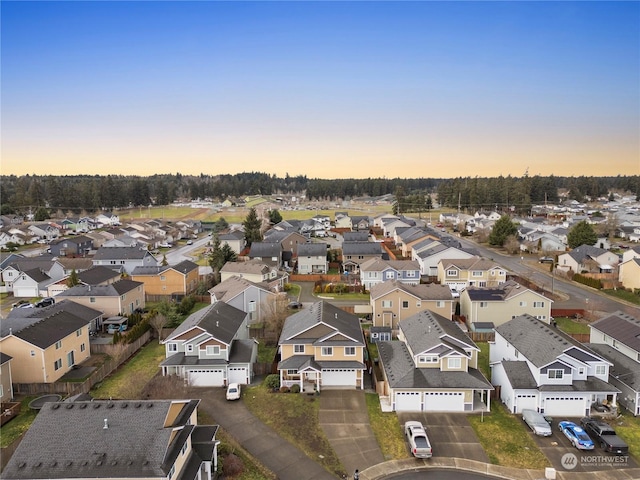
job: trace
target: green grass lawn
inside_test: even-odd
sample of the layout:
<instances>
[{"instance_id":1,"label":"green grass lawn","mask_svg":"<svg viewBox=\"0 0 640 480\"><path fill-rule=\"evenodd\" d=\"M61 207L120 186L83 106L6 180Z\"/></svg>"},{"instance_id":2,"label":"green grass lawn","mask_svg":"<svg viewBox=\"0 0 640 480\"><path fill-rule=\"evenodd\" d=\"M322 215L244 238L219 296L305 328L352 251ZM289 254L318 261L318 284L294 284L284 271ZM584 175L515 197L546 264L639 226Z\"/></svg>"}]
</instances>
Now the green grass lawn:
<instances>
[{"instance_id":1,"label":"green grass lawn","mask_svg":"<svg viewBox=\"0 0 640 480\"><path fill-rule=\"evenodd\" d=\"M555 320L560 330L568 334L576 333L577 334L586 334L590 333L590 330L588 324L579 322L567 317L556 317Z\"/></svg>"},{"instance_id":2,"label":"green grass lawn","mask_svg":"<svg viewBox=\"0 0 640 480\"><path fill-rule=\"evenodd\" d=\"M614 421L610 422L611 426L615 429L616 433L629 445L629 452L636 460L640 460L640 417L635 417L625 410L623 410L621 417Z\"/></svg>"},{"instance_id":3,"label":"green grass lawn","mask_svg":"<svg viewBox=\"0 0 640 480\"><path fill-rule=\"evenodd\" d=\"M37 412L29 407L28 403L37 397L31 396L21 400L20 413L14 418L0 428L0 446L4 448L10 445L28 430L36 416Z\"/></svg>"},{"instance_id":4,"label":"green grass lawn","mask_svg":"<svg viewBox=\"0 0 640 480\"><path fill-rule=\"evenodd\" d=\"M625 290L617 289L616 290L610 289L602 290L605 293L611 296L622 299L640 306L640 294L636 294Z\"/></svg>"},{"instance_id":5,"label":"green grass lawn","mask_svg":"<svg viewBox=\"0 0 640 480\"><path fill-rule=\"evenodd\" d=\"M321 292L323 293L315 294L319 297L338 300L356 300L361 301L366 300L367 302L370 298L370 294L354 293L341 293L343 294L335 293L327 293Z\"/></svg>"},{"instance_id":6,"label":"green grass lawn","mask_svg":"<svg viewBox=\"0 0 640 480\"><path fill-rule=\"evenodd\" d=\"M477 415L469 415L468 419L492 464L515 468L540 469L550 466L549 462L526 430L519 418L509 413L500 402L491 401L491 414Z\"/></svg>"},{"instance_id":7,"label":"green grass lawn","mask_svg":"<svg viewBox=\"0 0 640 480\"><path fill-rule=\"evenodd\" d=\"M410 457L405 441L402 429L395 412L381 412L379 396L374 393L367 393L365 396L371 427L382 452L384 456L385 460L396 460Z\"/></svg>"},{"instance_id":8,"label":"green grass lawn","mask_svg":"<svg viewBox=\"0 0 640 480\"><path fill-rule=\"evenodd\" d=\"M476 344L480 349L478 356L478 368L485 376L489 381L491 378L491 373L489 365L489 344L486 342L476 342Z\"/></svg>"},{"instance_id":9,"label":"green grass lawn","mask_svg":"<svg viewBox=\"0 0 640 480\"><path fill-rule=\"evenodd\" d=\"M287 295L292 298L298 298L300 294L301 288L301 286L297 284L293 283L289 283L286 291Z\"/></svg>"},{"instance_id":10,"label":"green grass lawn","mask_svg":"<svg viewBox=\"0 0 640 480\"><path fill-rule=\"evenodd\" d=\"M277 351L277 346L273 346L267 345L263 342L258 343L258 356L257 361L260 363L270 363L274 361L275 355Z\"/></svg>"},{"instance_id":11,"label":"green grass lawn","mask_svg":"<svg viewBox=\"0 0 640 480\"><path fill-rule=\"evenodd\" d=\"M266 424L270 426L279 434L301 449L310 458L317 462L330 472L340 477L346 473L340 461L323 432L318 422L319 402L317 397L304 394L284 393L273 393L263 386L244 388L243 399L244 403L254 415Z\"/></svg>"}]
</instances>

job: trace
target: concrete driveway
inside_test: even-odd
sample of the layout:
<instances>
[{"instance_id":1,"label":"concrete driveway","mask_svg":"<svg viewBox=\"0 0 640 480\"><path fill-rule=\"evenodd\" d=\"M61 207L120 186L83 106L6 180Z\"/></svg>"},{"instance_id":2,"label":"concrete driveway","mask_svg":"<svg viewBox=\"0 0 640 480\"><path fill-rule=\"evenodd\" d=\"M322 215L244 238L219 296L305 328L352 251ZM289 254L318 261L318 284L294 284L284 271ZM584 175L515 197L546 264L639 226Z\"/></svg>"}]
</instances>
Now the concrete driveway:
<instances>
[{"instance_id":1,"label":"concrete driveway","mask_svg":"<svg viewBox=\"0 0 640 480\"><path fill-rule=\"evenodd\" d=\"M410 420L416 420L422 422L425 427L432 445L434 457L453 457L474 460L481 462L490 463L489 459L480 444L473 429L469 423L465 413L452 413L398 412L398 418L401 425Z\"/></svg>"},{"instance_id":2,"label":"concrete driveway","mask_svg":"<svg viewBox=\"0 0 640 480\"><path fill-rule=\"evenodd\" d=\"M362 470L385 461L381 451L370 426L364 391L360 390L348 390L322 390L319 399L319 424L349 475L357 469Z\"/></svg>"}]
</instances>

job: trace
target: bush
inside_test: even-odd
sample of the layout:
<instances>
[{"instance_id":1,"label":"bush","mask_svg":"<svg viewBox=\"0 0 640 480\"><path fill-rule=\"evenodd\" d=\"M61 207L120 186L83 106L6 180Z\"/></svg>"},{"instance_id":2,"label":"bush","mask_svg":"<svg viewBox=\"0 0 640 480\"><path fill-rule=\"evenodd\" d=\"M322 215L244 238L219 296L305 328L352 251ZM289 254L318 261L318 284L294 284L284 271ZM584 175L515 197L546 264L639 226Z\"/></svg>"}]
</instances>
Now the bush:
<instances>
[{"instance_id":1,"label":"bush","mask_svg":"<svg viewBox=\"0 0 640 480\"><path fill-rule=\"evenodd\" d=\"M290 391L292 393L300 393L300 386L299 384L295 384L291 386Z\"/></svg>"},{"instance_id":2,"label":"bush","mask_svg":"<svg viewBox=\"0 0 640 480\"><path fill-rule=\"evenodd\" d=\"M195 305L196 301L195 297L191 295L190 295L183 298L178 307L178 312L183 315L187 315L192 309Z\"/></svg>"},{"instance_id":3,"label":"bush","mask_svg":"<svg viewBox=\"0 0 640 480\"><path fill-rule=\"evenodd\" d=\"M264 383L265 386L270 389L278 389L280 386L280 379L279 375L275 374L270 374L265 378Z\"/></svg>"},{"instance_id":4,"label":"bush","mask_svg":"<svg viewBox=\"0 0 640 480\"><path fill-rule=\"evenodd\" d=\"M236 455L232 453L230 453L223 458L223 472L226 477L234 477L240 475L244 471L244 467L242 459Z\"/></svg>"},{"instance_id":5,"label":"bush","mask_svg":"<svg viewBox=\"0 0 640 480\"><path fill-rule=\"evenodd\" d=\"M324 288L324 293L332 293L333 290L333 286L331 284L327 284Z\"/></svg>"},{"instance_id":6,"label":"bush","mask_svg":"<svg viewBox=\"0 0 640 480\"><path fill-rule=\"evenodd\" d=\"M280 393L289 393L291 391L289 387L285 386L281 386L280 389Z\"/></svg>"},{"instance_id":7,"label":"bush","mask_svg":"<svg viewBox=\"0 0 640 480\"><path fill-rule=\"evenodd\" d=\"M317 294L322 293L322 286L320 285L318 285L314 287L314 293Z\"/></svg>"},{"instance_id":8,"label":"bush","mask_svg":"<svg viewBox=\"0 0 640 480\"><path fill-rule=\"evenodd\" d=\"M594 278L588 277L580 274L576 274L573 278L573 281L598 289L602 289L603 287L601 280Z\"/></svg>"}]
</instances>

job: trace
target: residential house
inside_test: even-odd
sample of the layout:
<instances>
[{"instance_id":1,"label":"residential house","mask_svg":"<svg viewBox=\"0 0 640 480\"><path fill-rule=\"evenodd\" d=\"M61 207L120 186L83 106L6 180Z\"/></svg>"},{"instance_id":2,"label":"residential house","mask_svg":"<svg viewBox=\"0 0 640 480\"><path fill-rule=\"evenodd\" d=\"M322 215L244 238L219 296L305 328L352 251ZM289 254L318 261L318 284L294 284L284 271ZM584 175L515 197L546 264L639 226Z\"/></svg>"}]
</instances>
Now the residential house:
<instances>
[{"instance_id":1,"label":"residential house","mask_svg":"<svg viewBox=\"0 0 640 480\"><path fill-rule=\"evenodd\" d=\"M582 245L570 251L559 255L556 267L559 271L567 272L571 271L575 273L594 273L611 272L620 261L617 255L607 250L587 245Z\"/></svg>"},{"instance_id":2,"label":"residential house","mask_svg":"<svg viewBox=\"0 0 640 480\"><path fill-rule=\"evenodd\" d=\"M589 347L611 363L608 382L622 392L618 395L618 402L635 416L640 416L640 320L621 311L617 311L602 318L590 324L590 340Z\"/></svg>"},{"instance_id":3,"label":"residential house","mask_svg":"<svg viewBox=\"0 0 640 480\"><path fill-rule=\"evenodd\" d=\"M351 242L369 242L369 234L368 230L366 231L362 231L344 232L342 235L344 243Z\"/></svg>"},{"instance_id":4,"label":"residential house","mask_svg":"<svg viewBox=\"0 0 640 480\"><path fill-rule=\"evenodd\" d=\"M383 234L385 237L392 238L396 235L396 229L403 228L413 227L416 223L403 218L398 218L396 219L388 219L383 221L382 226Z\"/></svg>"},{"instance_id":5,"label":"residential house","mask_svg":"<svg viewBox=\"0 0 640 480\"><path fill-rule=\"evenodd\" d=\"M522 251L532 253L541 253L545 254L557 252L564 252L566 249L566 240L564 241L559 237L552 233L542 231L534 230L521 235L523 239L519 249ZM559 228L555 230L567 230Z\"/></svg>"},{"instance_id":6,"label":"residential house","mask_svg":"<svg viewBox=\"0 0 640 480\"><path fill-rule=\"evenodd\" d=\"M76 256L86 256L93 248L93 242L89 237L82 235L77 235L79 236L57 239L49 243L50 253L55 256L67 256L71 257Z\"/></svg>"},{"instance_id":7,"label":"residential house","mask_svg":"<svg viewBox=\"0 0 640 480\"><path fill-rule=\"evenodd\" d=\"M282 258L288 260L291 258L295 258L299 255L298 251L299 245L303 245L307 243L307 238L299 233L295 232L285 231L271 230L265 234L263 242L268 243L280 243L283 252L288 255Z\"/></svg>"},{"instance_id":8,"label":"residential house","mask_svg":"<svg viewBox=\"0 0 640 480\"><path fill-rule=\"evenodd\" d=\"M231 383L249 384L254 376L253 365L257 358L257 343L249 337L248 320L250 315L221 301L192 314L162 342L166 349L166 359L160 363L163 375L176 375L195 387L225 386Z\"/></svg>"},{"instance_id":9,"label":"residential house","mask_svg":"<svg viewBox=\"0 0 640 480\"><path fill-rule=\"evenodd\" d=\"M133 271L135 267L157 266L159 262L153 254L147 250L142 249L138 247L103 247L97 250L93 258L93 266L105 266L130 275Z\"/></svg>"},{"instance_id":10,"label":"residential house","mask_svg":"<svg viewBox=\"0 0 640 480\"><path fill-rule=\"evenodd\" d=\"M134 235L128 234L111 239L103 241L100 247L110 248L115 247L136 247L145 250L147 250L149 246L153 247L153 238L147 235L136 233L132 234Z\"/></svg>"},{"instance_id":11,"label":"residential house","mask_svg":"<svg viewBox=\"0 0 640 480\"><path fill-rule=\"evenodd\" d=\"M122 278L120 273L106 267L99 266L85 269L76 269L77 277L80 284L89 285L106 285L114 283ZM68 280L68 276L66 277L48 285L47 290L47 296L52 297L56 296L60 293L69 289ZM79 259L60 259L61 264L69 260L89 261L89 265L92 265L91 259L77 258ZM68 275L72 275L67 265L64 267Z\"/></svg>"},{"instance_id":12,"label":"residential house","mask_svg":"<svg viewBox=\"0 0 640 480\"><path fill-rule=\"evenodd\" d=\"M383 387L379 389L382 411L466 412L490 409L490 392L494 389L478 368L478 354L480 350L474 342L455 324L449 319L428 310L425 310L399 322L398 341L378 342L379 359L382 372Z\"/></svg>"},{"instance_id":13,"label":"residential house","mask_svg":"<svg viewBox=\"0 0 640 480\"><path fill-rule=\"evenodd\" d=\"M8 214L4 215L0 215L0 227L5 227L10 226L21 225L24 221L24 217L20 215L14 214Z\"/></svg>"},{"instance_id":14,"label":"residential house","mask_svg":"<svg viewBox=\"0 0 640 480\"><path fill-rule=\"evenodd\" d=\"M360 280L362 285L369 290L375 285L387 281L394 280L411 285L417 285L420 281L420 272L418 262L410 260L383 260L379 258L371 258L360 264Z\"/></svg>"},{"instance_id":15,"label":"residential house","mask_svg":"<svg viewBox=\"0 0 640 480\"><path fill-rule=\"evenodd\" d=\"M122 279L113 283L105 285L77 285L59 293L56 298L59 299L67 299L72 301L103 312L108 317L120 315L127 315L133 313L137 310L145 308L145 287L144 283L127 279Z\"/></svg>"},{"instance_id":16,"label":"residential house","mask_svg":"<svg viewBox=\"0 0 640 480\"><path fill-rule=\"evenodd\" d=\"M351 226L352 230L357 231L364 231L368 234L371 224L370 218L367 216L359 216L351 215Z\"/></svg>"},{"instance_id":17,"label":"residential house","mask_svg":"<svg viewBox=\"0 0 640 480\"><path fill-rule=\"evenodd\" d=\"M506 281L507 271L497 263L491 260L481 258L476 256L471 258L453 259L443 259L439 261L437 277L439 283L448 285L460 291L470 286L485 287L496 287Z\"/></svg>"},{"instance_id":18,"label":"residential house","mask_svg":"<svg viewBox=\"0 0 640 480\"><path fill-rule=\"evenodd\" d=\"M365 369L365 341L358 317L326 302L316 302L308 308L304 308L286 319L278 343L280 358L278 365L281 386L299 385L302 391L307 392L333 388L346 388L363 389Z\"/></svg>"},{"instance_id":19,"label":"residential house","mask_svg":"<svg viewBox=\"0 0 640 480\"><path fill-rule=\"evenodd\" d=\"M131 279L144 284L145 295L157 295L161 296L178 295L188 295L194 292L198 286L199 276L199 269L197 264L188 260L184 260L176 265L137 267L131 272Z\"/></svg>"},{"instance_id":20,"label":"residential house","mask_svg":"<svg viewBox=\"0 0 640 480\"><path fill-rule=\"evenodd\" d=\"M352 230L352 220L348 213L349 212L335 212L335 229L343 229Z\"/></svg>"},{"instance_id":21,"label":"residential house","mask_svg":"<svg viewBox=\"0 0 640 480\"><path fill-rule=\"evenodd\" d=\"M273 243L261 242L252 242L248 256L252 260L260 261L272 267L280 268L283 264L283 252L281 244L278 242Z\"/></svg>"},{"instance_id":22,"label":"residential house","mask_svg":"<svg viewBox=\"0 0 640 480\"><path fill-rule=\"evenodd\" d=\"M635 290L640 289L640 257L636 257L622 262L619 266L618 279L624 288Z\"/></svg>"},{"instance_id":23,"label":"residential house","mask_svg":"<svg viewBox=\"0 0 640 480\"><path fill-rule=\"evenodd\" d=\"M249 317L248 320L249 324L257 323L265 320L266 316L275 313L276 307L277 293L269 289L269 285L265 283L253 283L244 278L235 276L227 279L218 284L208 291L211 296L211 303L223 302L228 305L248 313Z\"/></svg>"},{"instance_id":24,"label":"residential house","mask_svg":"<svg viewBox=\"0 0 640 480\"><path fill-rule=\"evenodd\" d=\"M57 381L77 364L81 363L90 357L89 340L89 332L94 325L99 325L102 318L102 312L68 301L62 301L46 308L14 309L0 325L0 350L13 358L11 366L11 377L14 384L39 383L53 383Z\"/></svg>"},{"instance_id":25,"label":"residential house","mask_svg":"<svg viewBox=\"0 0 640 480\"><path fill-rule=\"evenodd\" d=\"M0 247L7 247L11 243L15 245L24 245L30 242L38 241L37 237L32 236L27 232L19 228L10 226L0 229Z\"/></svg>"},{"instance_id":26,"label":"residential house","mask_svg":"<svg viewBox=\"0 0 640 480\"><path fill-rule=\"evenodd\" d=\"M68 218L68 217L59 222L62 228L63 234L67 235L68 234L75 235L87 232L89 228L88 218L86 217L78 218L80 217L76 217Z\"/></svg>"},{"instance_id":27,"label":"residential house","mask_svg":"<svg viewBox=\"0 0 640 480\"><path fill-rule=\"evenodd\" d=\"M244 250L246 246L246 242L245 237L243 232L239 230L234 230L228 233L220 234L219 233L218 237L221 247L226 244L230 247L232 251L238 255Z\"/></svg>"},{"instance_id":28,"label":"residential house","mask_svg":"<svg viewBox=\"0 0 640 480\"><path fill-rule=\"evenodd\" d=\"M438 273L438 266L441 260L458 260L474 258L474 254L465 250L444 244L439 241L433 240L430 238L417 243L414 247L411 253L411 259L417 261L420 269L421 276L437 277Z\"/></svg>"},{"instance_id":29,"label":"residential house","mask_svg":"<svg viewBox=\"0 0 640 480\"><path fill-rule=\"evenodd\" d=\"M280 272L277 268L266 264L259 260L252 260L245 262L227 262L220 271L221 277L221 281L224 281L231 277L236 276L243 278L253 283L259 283L263 282L268 285L270 291L283 291L285 283L288 281L288 274Z\"/></svg>"},{"instance_id":30,"label":"residential house","mask_svg":"<svg viewBox=\"0 0 640 480\"><path fill-rule=\"evenodd\" d=\"M11 361L14 358L0 351L0 402L4 403L13 401L14 397L11 370Z\"/></svg>"},{"instance_id":31,"label":"residential house","mask_svg":"<svg viewBox=\"0 0 640 480\"><path fill-rule=\"evenodd\" d=\"M211 480L217 477L217 426L198 424L197 408L201 400L92 400L91 401L51 402L43 406L3 471L3 479L25 480L38 478L57 479L82 478L127 480L131 479L164 480L170 479Z\"/></svg>"},{"instance_id":32,"label":"residential house","mask_svg":"<svg viewBox=\"0 0 640 480\"><path fill-rule=\"evenodd\" d=\"M36 224L31 224L28 228L32 235L40 239L44 239L48 242L60 236L61 233L59 228L51 224L45 223L40 223Z\"/></svg>"},{"instance_id":33,"label":"residential house","mask_svg":"<svg viewBox=\"0 0 640 480\"><path fill-rule=\"evenodd\" d=\"M116 226L120 225L120 220L118 215L112 212L106 211L96 216L95 221L105 227Z\"/></svg>"},{"instance_id":34,"label":"residential house","mask_svg":"<svg viewBox=\"0 0 640 480\"><path fill-rule=\"evenodd\" d=\"M17 298L26 297L28 298L33 297L45 296L49 285L55 281L43 271L38 268L34 268L26 271L21 271L12 283L11 287L13 291L13 296Z\"/></svg>"},{"instance_id":35,"label":"residential house","mask_svg":"<svg viewBox=\"0 0 640 480\"><path fill-rule=\"evenodd\" d=\"M359 273L360 265L370 259L382 259L384 255L384 251L380 243L376 242L360 241L356 241L352 242L343 242L342 248L343 268L345 272L354 273Z\"/></svg>"},{"instance_id":36,"label":"residential house","mask_svg":"<svg viewBox=\"0 0 640 480\"><path fill-rule=\"evenodd\" d=\"M490 344L490 365L492 372L492 384L499 387L500 399L512 413L521 413L523 409L531 409L552 417L582 417L592 414L591 405L605 403L616 405L619 390L607 382L612 364L600 355L563 332L527 314L516 317L495 329L495 341Z\"/></svg>"},{"instance_id":37,"label":"residential house","mask_svg":"<svg viewBox=\"0 0 640 480\"><path fill-rule=\"evenodd\" d=\"M326 274L328 271L328 260L327 258L328 244L324 243L306 243L298 245L297 268L297 272L300 274Z\"/></svg>"},{"instance_id":38,"label":"residential house","mask_svg":"<svg viewBox=\"0 0 640 480\"><path fill-rule=\"evenodd\" d=\"M71 257L61 256L57 257L57 261L63 266L66 276L70 275L75 269L76 273L81 272L93 268L92 258L88 257Z\"/></svg>"},{"instance_id":39,"label":"residential house","mask_svg":"<svg viewBox=\"0 0 640 480\"><path fill-rule=\"evenodd\" d=\"M34 257L24 257L20 255L11 255L0 264L2 268L2 280L5 284L7 291L13 292L14 296L23 297L33 297L40 296L41 290L51 283L65 277L65 270L61 263L52 257L45 255ZM18 279L22 279L18 284L18 290L16 293L14 284ZM22 274L29 271L28 275Z\"/></svg>"},{"instance_id":40,"label":"residential house","mask_svg":"<svg viewBox=\"0 0 640 480\"><path fill-rule=\"evenodd\" d=\"M397 330L400 322L424 310L429 310L450 320L454 312L454 300L448 286L433 283L429 284L407 284L394 280L376 284L371 287L370 300L372 311L372 322L374 327L388 327L393 331Z\"/></svg>"}]
</instances>

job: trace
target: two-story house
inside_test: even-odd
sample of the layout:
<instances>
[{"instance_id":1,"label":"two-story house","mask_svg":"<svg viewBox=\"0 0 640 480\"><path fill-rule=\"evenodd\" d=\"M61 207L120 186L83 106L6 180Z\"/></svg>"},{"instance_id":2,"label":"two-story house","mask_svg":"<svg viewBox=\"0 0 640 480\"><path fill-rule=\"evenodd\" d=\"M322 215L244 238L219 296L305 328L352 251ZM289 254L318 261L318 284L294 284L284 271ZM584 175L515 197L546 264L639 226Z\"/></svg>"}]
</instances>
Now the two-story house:
<instances>
[{"instance_id":1,"label":"two-story house","mask_svg":"<svg viewBox=\"0 0 640 480\"><path fill-rule=\"evenodd\" d=\"M640 319L619 311L602 318L590 325L590 342L587 346L612 363L609 372L609 383L621 391L618 397L618 402L635 416L640 416Z\"/></svg>"},{"instance_id":2,"label":"two-story house","mask_svg":"<svg viewBox=\"0 0 640 480\"><path fill-rule=\"evenodd\" d=\"M221 246L228 245L236 254L240 254L244 250L246 246L246 242L245 237L243 232L239 230L233 230L233 231L226 233L219 234L218 237Z\"/></svg>"},{"instance_id":3,"label":"two-story house","mask_svg":"<svg viewBox=\"0 0 640 480\"><path fill-rule=\"evenodd\" d=\"M227 262L220 271L221 277L221 281L224 281L231 277L236 276L243 278L253 283L266 283L271 291L284 291L284 284L288 282L289 275L278 270L277 267L267 265L260 260L251 260L246 262Z\"/></svg>"},{"instance_id":4,"label":"two-story house","mask_svg":"<svg viewBox=\"0 0 640 480\"><path fill-rule=\"evenodd\" d=\"M353 241L348 242L344 241L342 245L343 268L345 272L352 273L358 273L361 264L370 259L380 259L384 258L384 251L380 243L364 241Z\"/></svg>"},{"instance_id":5,"label":"two-story house","mask_svg":"<svg viewBox=\"0 0 640 480\"><path fill-rule=\"evenodd\" d=\"M490 364L492 371L492 384L500 389L500 399L512 413L521 413L523 409L532 409L550 416L582 417L590 415L592 406L603 402L616 406L619 390L607 382L612 363L563 332L525 313L496 328L494 342L490 343Z\"/></svg>"},{"instance_id":6,"label":"two-story house","mask_svg":"<svg viewBox=\"0 0 640 480\"><path fill-rule=\"evenodd\" d=\"M346 388L363 389L365 368L364 360L365 342L358 317L326 302L318 302L288 317L285 321L278 345L281 360L278 365L280 376L280 384L286 386L299 385L302 391L311 391L337 387Z\"/></svg>"},{"instance_id":7,"label":"two-story house","mask_svg":"<svg viewBox=\"0 0 640 480\"><path fill-rule=\"evenodd\" d=\"M458 258L452 259L443 259L438 262L438 267L437 278L439 283L448 285L460 291L470 286L485 287L495 287L505 282L507 273L505 269L499 265L494 261L478 257L463 259Z\"/></svg>"},{"instance_id":8,"label":"two-story house","mask_svg":"<svg viewBox=\"0 0 640 480\"><path fill-rule=\"evenodd\" d=\"M51 254L55 256L83 256L88 254L93 248L93 241L89 237L82 235L59 239L50 242L49 246Z\"/></svg>"},{"instance_id":9,"label":"two-story house","mask_svg":"<svg viewBox=\"0 0 640 480\"><path fill-rule=\"evenodd\" d=\"M197 264L188 260L184 260L176 265L137 267L131 272L131 279L143 283L146 295L152 295L167 296L176 294L179 295L188 295L194 292L197 288L199 277L199 268Z\"/></svg>"},{"instance_id":10,"label":"two-story house","mask_svg":"<svg viewBox=\"0 0 640 480\"><path fill-rule=\"evenodd\" d=\"M264 321L266 316L274 313L278 294L270 290L269 285L265 283L254 283L244 278L236 276L232 276L223 281L209 290L212 305L218 302L223 302L238 309L248 313L249 317L248 322L251 324Z\"/></svg>"},{"instance_id":11,"label":"two-story house","mask_svg":"<svg viewBox=\"0 0 640 480\"><path fill-rule=\"evenodd\" d=\"M188 382L192 386L224 386L230 383L249 384L254 375L253 364L257 358L257 343L249 337L248 314L223 302L218 302L192 314L164 340L166 358L160 365L163 375L176 375Z\"/></svg>"},{"instance_id":12,"label":"two-story house","mask_svg":"<svg viewBox=\"0 0 640 480\"><path fill-rule=\"evenodd\" d=\"M12 292L17 297L35 297L40 296L40 292L49 284L65 277L65 270L62 264L51 256L23 257L19 255L12 255L2 262L2 281L6 284L7 291ZM18 279L21 279L16 288L14 284ZM27 275L22 274L26 272L31 272Z\"/></svg>"},{"instance_id":13,"label":"two-story house","mask_svg":"<svg viewBox=\"0 0 640 480\"><path fill-rule=\"evenodd\" d=\"M420 272L418 263L411 260L383 260L379 258L372 258L360 264L360 280L362 285L369 290L375 285L392 280L411 285L416 285L420 283Z\"/></svg>"},{"instance_id":14,"label":"two-story house","mask_svg":"<svg viewBox=\"0 0 640 480\"><path fill-rule=\"evenodd\" d=\"M587 272L594 273L611 272L619 262L618 256L610 251L600 248L587 245L582 245L569 252L558 255L558 260L556 266L558 270L565 272L573 271L575 273L580 273Z\"/></svg>"},{"instance_id":15,"label":"two-story house","mask_svg":"<svg viewBox=\"0 0 640 480\"><path fill-rule=\"evenodd\" d=\"M328 245L325 243L306 243L298 245L297 270L299 274L324 274L328 272L328 261L327 257Z\"/></svg>"},{"instance_id":16,"label":"two-story house","mask_svg":"<svg viewBox=\"0 0 640 480\"><path fill-rule=\"evenodd\" d=\"M144 267L151 266L157 266L159 262L153 254L147 250L134 246L130 247L102 247L97 250L93 258L93 266L104 266L126 273L130 275L136 267L140 266Z\"/></svg>"},{"instance_id":17,"label":"two-story house","mask_svg":"<svg viewBox=\"0 0 640 480\"><path fill-rule=\"evenodd\" d=\"M200 400L94 400L89 401L49 402L43 406L3 471L3 479L26 480L41 478L61 480L72 478L165 480L169 479L210 480L217 478L217 425L199 425L197 410Z\"/></svg>"},{"instance_id":18,"label":"two-story house","mask_svg":"<svg viewBox=\"0 0 640 480\"><path fill-rule=\"evenodd\" d=\"M252 242L248 256L252 260L260 261L265 264L274 267L279 268L283 265L283 261L285 256L282 249L282 245L278 242ZM288 252L288 261L292 258L291 252Z\"/></svg>"},{"instance_id":19,"label":"two-story house","mask_svg":"<svg viewBox=\"0 0 640 480\"><path fill-rule=\"evenodd\" d=\"M622 260L619 265L618 280L625 288L632 289L640 289L640 246L635 246L625 251L622 256Z\"/></svg>"},{"instance_id":20,"label":"two-story house","mask_svg":"<svg viewBox=\"0 0 640 480\"><path fill-rule=\"evenodd\" d=\"M515 317L527 313L548 324L551 320L551 308L552 300L534 291L522 286L512 279L500 285L490 288L469 287L460 294L460 314L464 316L470 330L476 330L475 325L479 323L490 324L494 327L502 324Z\"/></svg>"},{"instance_id":21,"label":"two-story house","mask_svg":"<svg viewBox=\"0 0 640 480\"><path fill-rule=\"evenodd\" d=\"M307 238L303 235L297 232L276 230L272 229L264 235L263 242L268 243L278 243L281 245L282 251L287 253L288 255L286 259L294 258L299 255L298 249L300 245L304 245L307 244Z\"/></svg>"},{"instance_id":22,"label":"two-story house","mask_svg":"<svg viewBox=\"0 0 640 480\"><path fill-rule=\"evenodd\" d=\"M81 363L90 357L89 340L89 332L94 326L100 324L103 316L102 312L68 301L64 301L45 308L23 309L15 309L0 323L0 350L13 358L11 366L12 383L54 383L77 364Z\"/></svg>"},{"instance_id":23,"label":"two-story house","mask_svg":"<svg viewBox=\"0 0 640 480\"><path fill-rule=\"evenodd\" d=\"M372 287L370 293L370 301L372 308L372 321L374 327L387 327L391 330L396 331L400 322L424 310L429 310L448 319L452 318L454 300L448 286L436 284L423 284L411 285L392 280L377 284Z\"/></svg>"},{"instance_id":24,"label":"two-story house","mask_svg":"<svg viewBox=\"0 0 640 480\"><path fill-rule=\"evenodd\" d=\"M439 241L435 240L429 238L418 243L413 249L411 253L412 260L417 261L420 268L421 276L437 277L439 263L443 260L452 260L469 259L474 258L474 254L453 246L444 244Z\"/></svg>"},{"instance_id":25,"label":"two-story house","mask_svg":"<svg viewBox=\"0 0 640 480\"><path fill-rule=\"evenodd\" d=\"M46 223L40 223L36 224L33 224L28 227L29 232L34 236L40 239L47 240L45 241L49 242L60 236L60 229L53 225Z\"/></svg>"},{"instance_id":26,"label":"two-story house","mask_svg":"<svg viewBox=\"0 0 640 480\"><path fill-rule=\"evenodd\" d=\"M113 283L105 285L77 285L59 293L56 298L69 300L103 312L107 317L130 314L139 309L145 309L145 287L144 283L127 279L122 279Z\"/></svg>"},{"instance_id":27,"label":"two-story house","mask_svg":"<svg viewBox=\"0 0 640 480\"><path fill-rule=\"evenodd\" d=\"M479 348L460 328L449 319L428 310L424 310L400 322L399 327L398 340L386 342L378 342L378 350L384 385L379 391L382 411L421 411L434 412L443 411L460 412L490 409L489 393L494 388L478 369L478 358Z\"/></svg>"}]
</instances>

